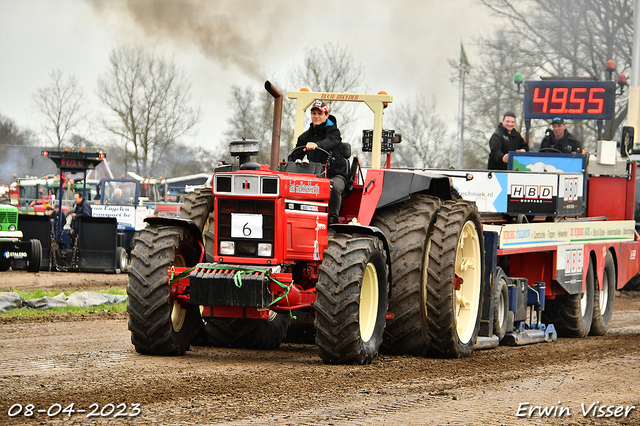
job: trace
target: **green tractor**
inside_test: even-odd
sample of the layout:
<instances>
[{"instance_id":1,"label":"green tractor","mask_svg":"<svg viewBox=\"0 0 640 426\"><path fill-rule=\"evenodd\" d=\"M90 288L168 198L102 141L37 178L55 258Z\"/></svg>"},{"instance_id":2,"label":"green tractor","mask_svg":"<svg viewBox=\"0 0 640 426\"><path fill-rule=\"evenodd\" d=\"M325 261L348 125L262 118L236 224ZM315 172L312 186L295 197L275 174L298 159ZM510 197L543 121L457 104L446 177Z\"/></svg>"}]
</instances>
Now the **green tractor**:
<instances>
[{"instance_id":1,"label":"green tractor","mask_svg":"<svg viewBox=\"0 0 640 426\"><path fill-rule=\"evenodd\" d=\"M42 258L42 247L40 241L36 239L32 239L28 241L22 241L23 236L22 232L18 230L18 209L13 206L0 204L0 271L5 271L12 267L14 260L23 261L26 265L26 269L30 272L39 272Z\"/></svg>"}]
</instances>

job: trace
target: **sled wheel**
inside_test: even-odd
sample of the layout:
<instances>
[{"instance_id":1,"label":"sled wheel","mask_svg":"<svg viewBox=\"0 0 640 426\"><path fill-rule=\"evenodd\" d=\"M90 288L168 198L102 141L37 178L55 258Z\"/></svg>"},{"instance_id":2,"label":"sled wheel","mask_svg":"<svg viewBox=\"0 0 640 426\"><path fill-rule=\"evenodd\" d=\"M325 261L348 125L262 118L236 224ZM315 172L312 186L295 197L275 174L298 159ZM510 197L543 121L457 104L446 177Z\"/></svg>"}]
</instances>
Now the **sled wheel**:
<instances>
[{"instance_id":1,"label":"sled wheel","mask_svg":"<svg viewBox=\"0 0 640 426\"><path fill-rule=\"evenodd\" d=\"M564 337L585 337L589 333L592 322L594 310L594 288L596 279L595 272L594 260L589 256L589 262L584 286L585 292L556 298L546 302L545 313L546 322L550 323L554 325L559 336Z\"/></svg>"},{"instance_id":2,"label":"sled wheel","mask_svg":"<svg viewBox=\"0 0 640 426\"><path fill-rule=\"evenodd\" d=\"M508 330L509 320L509 316L513 317L513 313L509 311L508 280L507 276L502 269L498 267L496 275L494 279L494 295L493 299L494 303L494 309L493 332L499 339L503 338Z\"/></svg>"},{"instance_id":3,"label":"sled wheel","mask_svg":"<svg viewBox=\"0 0 640 426\"><path fill-rule=\"evenodd\" d=\"M604 269L601 291L594 287L594 309L593 318L589 335L595 335L600 336L606 334L610 323L614 307L615 293L617 279L616 274L615 262L612 253L608 252L606 258Z\"/></svg>"}]
</instances>

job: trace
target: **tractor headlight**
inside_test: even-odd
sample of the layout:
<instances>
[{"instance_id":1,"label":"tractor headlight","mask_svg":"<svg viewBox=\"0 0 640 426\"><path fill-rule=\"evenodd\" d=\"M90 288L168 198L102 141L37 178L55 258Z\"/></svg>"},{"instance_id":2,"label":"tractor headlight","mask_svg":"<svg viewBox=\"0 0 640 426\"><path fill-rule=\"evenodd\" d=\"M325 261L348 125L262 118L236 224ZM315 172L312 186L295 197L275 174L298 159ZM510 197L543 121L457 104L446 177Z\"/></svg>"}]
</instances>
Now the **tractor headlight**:
<instances>
[{"instance_id":1,"label":"tractor headlight","mask_svg":"<svg viewBox=\"0 0 640 426\"><path fill-rule=\"evenodd\" d=\"M220 242L220 254L223 255L234 255L235 253L235 243L232 241L224 241Z\"/></svg>"},{"instance_id":2,"label":"tractor headlight","mask_svg":"<svg viewBox=\"0 0 640 426\"><path fill-rule=\"evenodd\" d=\"M16 226L14 225L10 225L8 229L10 231L16 231Z\"/></svg>"},{"instance_id":3,"label":"tractor headlight","mask_svg":"<svg viewBox=\"0 0 640 426\"><path fill-rule=\"evenodd\" d=\"M272 244L268 243L259 243L258 246L258 256L265 257L271 257L272 255Z\"/></svg>"}]
</instances>

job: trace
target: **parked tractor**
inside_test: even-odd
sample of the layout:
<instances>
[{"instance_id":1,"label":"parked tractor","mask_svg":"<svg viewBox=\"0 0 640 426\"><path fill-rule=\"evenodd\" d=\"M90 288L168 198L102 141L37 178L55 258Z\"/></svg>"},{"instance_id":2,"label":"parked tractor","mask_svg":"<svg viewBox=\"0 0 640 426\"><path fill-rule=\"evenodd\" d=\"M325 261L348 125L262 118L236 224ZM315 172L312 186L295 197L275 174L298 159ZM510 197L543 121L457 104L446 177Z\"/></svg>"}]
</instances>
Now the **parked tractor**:
<instances>
[{"instance_id":1,"label":"parked tractor","mask_svg":"<svg viewBox=\"0 0 640 426\"><path fill-rule=\"evenodd\" d=\"M42 247L38 239L23 240L23 234L18 228L18 210L15 206L4 204L0 204L0 271L6 271L16 263L21 262L26 265L26 269L30 272L39 272L42 258Z\"/></svg>"}]
</instances>

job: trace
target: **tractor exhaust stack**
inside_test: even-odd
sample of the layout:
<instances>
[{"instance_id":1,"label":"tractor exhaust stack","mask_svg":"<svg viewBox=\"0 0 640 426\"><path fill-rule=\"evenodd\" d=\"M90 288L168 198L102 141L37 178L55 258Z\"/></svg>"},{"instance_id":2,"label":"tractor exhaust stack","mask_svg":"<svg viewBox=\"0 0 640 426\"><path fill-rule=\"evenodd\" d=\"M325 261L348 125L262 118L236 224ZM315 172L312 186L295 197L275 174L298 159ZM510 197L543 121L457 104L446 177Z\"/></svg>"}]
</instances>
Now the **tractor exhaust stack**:
<instances>
[{"instance_id":1,"label":"tractor exhaust stack","mask_svg":"<svg viewBox=\"0 0 640 426\"><path fill-rule=\"evenodd\" d=\"M270 168L273 172L278 170L279 154L281 130L281 125L283 106L283 95L279 90L268 81L265 81L265 89L275 98L274 105L274 112L272 138Z\"/></svg>"}]
</instances>

